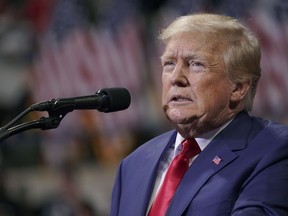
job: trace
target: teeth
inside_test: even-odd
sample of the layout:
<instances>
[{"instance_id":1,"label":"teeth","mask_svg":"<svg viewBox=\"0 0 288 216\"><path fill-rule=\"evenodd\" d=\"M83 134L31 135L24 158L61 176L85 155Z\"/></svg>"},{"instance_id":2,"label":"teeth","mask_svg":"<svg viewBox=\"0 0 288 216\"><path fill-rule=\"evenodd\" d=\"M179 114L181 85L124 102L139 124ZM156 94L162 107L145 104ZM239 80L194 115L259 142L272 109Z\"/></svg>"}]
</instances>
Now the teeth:
<instances>
[{"instance_id":1,"label":"teeth","mask_svg":"<svg viewBox=\"0 0 288 216\"><path fill-rule=\"evenodd\" d=\"M186 98L174 98L175 101L188 101L188 99Z\"/></svg>"}]
</instances>

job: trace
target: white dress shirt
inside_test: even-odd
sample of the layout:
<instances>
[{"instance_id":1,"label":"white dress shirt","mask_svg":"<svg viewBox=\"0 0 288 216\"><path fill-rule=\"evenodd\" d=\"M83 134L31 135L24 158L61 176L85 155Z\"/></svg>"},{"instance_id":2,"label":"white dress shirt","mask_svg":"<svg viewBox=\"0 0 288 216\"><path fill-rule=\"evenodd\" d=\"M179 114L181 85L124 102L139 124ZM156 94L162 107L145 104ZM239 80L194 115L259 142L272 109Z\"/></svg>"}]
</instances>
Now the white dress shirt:
<instances>
[{"instance_id":1,"label":"white dress shirt","mask_svg":"<svg viewBox=\"0 0 288 216\"><path fill-rule=\"evenodd\" d=\"M147 215L158 192L163 182L169 166L173 159L180 153L182 149L182 145L181 144L184 139L178 132L176 138L174 145L171 146L168 150L166 154L163 158L159 165L158 172L154 186L154 187L150 200L146 215ZM201 151L212 141L214 137L224 129L232 120L230 120L219 128L213 130L201 136L195 138L201 150ZM190 159L190 166L197 157L198 155L197 155Z\"/></svg>"}]
</instances>

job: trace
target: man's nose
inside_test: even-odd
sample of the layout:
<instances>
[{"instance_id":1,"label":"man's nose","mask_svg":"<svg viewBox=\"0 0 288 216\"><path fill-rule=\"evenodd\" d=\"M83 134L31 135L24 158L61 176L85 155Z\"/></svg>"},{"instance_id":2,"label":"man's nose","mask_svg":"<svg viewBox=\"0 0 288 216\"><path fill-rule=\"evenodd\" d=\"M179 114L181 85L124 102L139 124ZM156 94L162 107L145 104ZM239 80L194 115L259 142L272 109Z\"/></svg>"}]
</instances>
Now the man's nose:
<instances>
[{"instance_id":1,"label":"man's nose","mask_svg":"<svg viewBox=\"0 0 288 216\"><path fill-rule=\"evenodd\" d=\"M184 66L180 64L177 64L175 68L171 74L170 79L171 84L173 85L180 86L185 86L189 84L187 83L189 83L186 75L186 71Z\"/></svg>"}]
</instances>

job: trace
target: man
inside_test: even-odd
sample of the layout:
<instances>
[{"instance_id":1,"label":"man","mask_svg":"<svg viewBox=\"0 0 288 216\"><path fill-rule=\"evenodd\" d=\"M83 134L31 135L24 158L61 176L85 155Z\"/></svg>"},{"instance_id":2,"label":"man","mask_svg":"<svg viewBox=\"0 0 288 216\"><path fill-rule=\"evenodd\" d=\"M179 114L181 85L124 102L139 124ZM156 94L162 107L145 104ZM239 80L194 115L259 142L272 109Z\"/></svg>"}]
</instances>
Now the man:
<instances>
[{"instance_id":1,"label":"man","mask_svg":"<svg viewBox=\"0 0 288 216\"><path fill-rule=\"evenodd\" d=\"M239 216L288 215L288 127L265 120L249 116L248 112L252 107L252 103L261 71L260 66L260 49L258 41L247 29L236 20L230 17L210 14L197 14L178 18L161 33L160 38L167 45L161 59L163 68L162 79L163 88L162 97L163 110L176 129L161 135L147 142L122 161L117 174L112 197L111 216L123 216L162 215L177 216L181 215L204 216ZM196 140L201 150L189 159L189 167L180 181L173 186L176 191L170 192L172 181L170 175L169 166L172 160L184 146L182 140Z\"/></svg>"}]
</instances>

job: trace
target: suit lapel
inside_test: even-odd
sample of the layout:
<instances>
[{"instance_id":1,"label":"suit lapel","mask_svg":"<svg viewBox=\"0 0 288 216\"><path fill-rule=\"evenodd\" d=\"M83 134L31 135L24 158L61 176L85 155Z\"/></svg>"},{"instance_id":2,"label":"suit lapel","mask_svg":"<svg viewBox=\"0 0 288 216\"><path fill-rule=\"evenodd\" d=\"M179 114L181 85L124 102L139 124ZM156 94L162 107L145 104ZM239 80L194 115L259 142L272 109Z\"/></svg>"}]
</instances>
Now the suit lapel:
<instances>
[{"instance_id":1,"label":"suit lapel","mask_svg":"<svg viewBox=\"0 0 288 216\"><path fill-rule=\"evenodd\" d=\"M207 181L210 177L237 158L236 154L224 146L220 148L216 149L214 146L218 145L220 143L213 142L214 149L206 149L200 153L198 157L193 163L187 172L184 176L176 192L169 208L169 212L174 213L169 215L181 215L185 210L191 201L200 189ZM213 162L215 156L219 157L221 161L217 164L215 164L219 162ZM210 148L212 145L209 144Z\"/></svg>"},{"instance_id":2,"label":"suit lapel","mask_svg":"<svg viewBox=\"0 0 288 216\"><path fill-rule=\"evenodd\" d=\"M138 192L139 192L137 196L140 197L146 197L144 198L145 202L145 205L144 205L140 203L142 209L141 211L145 216L150 199L151 195L153 191L154 185L157 175L159 163L167 151L168 148L175 142L176 132L175 130L165 134L165 135L159 139L151 141L154 143L152 143L153 147L150 147L144 159L145 163L141 168L141 177L139 174L137 177L141 183L141 187ZM137 205L136 203L133 204Z\"/></svg>"},{"instance_id":3,"label":"suit lapel","mask_svg":"<svg viewBox=\"0 0 288 216\"><path fill-rule=\"evenodd\" d=\"M222 169L238 157L236 150L240 150L246 148L246 138L251 128L250 121L245 121L250 118L246 112L245 112L240 114L237 118L232 121L230 125L226 128L219 134L214 139L198 156L182 179L180 184L172 200L168 210L167 215L182 215L188 206L191 201L195 196L202 186L206 183L209 178ZM234 136L235 132L236 129L238 135Z\"/></svg>"}]
</instances>

